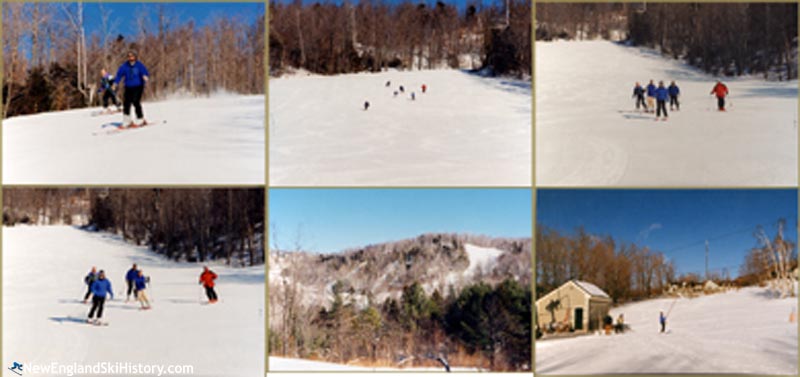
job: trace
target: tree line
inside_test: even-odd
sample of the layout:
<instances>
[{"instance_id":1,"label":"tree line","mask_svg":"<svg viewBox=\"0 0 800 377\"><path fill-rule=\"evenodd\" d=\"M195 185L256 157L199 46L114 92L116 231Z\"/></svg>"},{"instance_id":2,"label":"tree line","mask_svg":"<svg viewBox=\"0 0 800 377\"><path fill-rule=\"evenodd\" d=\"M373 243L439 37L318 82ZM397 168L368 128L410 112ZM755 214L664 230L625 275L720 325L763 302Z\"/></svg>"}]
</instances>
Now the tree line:
<instances>
[{"instance_id":1,"label":"tree line","mask_svg":"<svg viewBox=\"0 0 800 377\"><path fill-rule=\"evenodd\" d=\"M531 289L512 279L508 279L494 286L481 282L470 285L459 291L425 293L422 283L416 282L404 287L399 298L386 298L382 303L371 299L366 306L359 305L351 299L353 293L346 282L340 280L332 285L333 298L329 303L285 313L289 320L284 323L270 323L269 348L272 355L321 359L338 363L355 363L364 365L417 366L443 367L443 363L461 366L474 366L497 371L519 371L531 369Z\"/></svg>"},{"instance_id":2,"label":"tree line","mask_svg":"<svg viewBox=\"0 0 800 377\"><path fill-rule=\"evenodd\" d=\"M471 0L463 10L442 1L415 3L411 1L361 0L355 4L347 0L341 3L325 2L305 3L299 0L291 2L270 2L270 33L269 46L271 75L279 75L289 69L303 69L320 74L335 74L367 71L377 72L387 68L410 69L434 69L443 67L469 69L486 69L495 75L531 75L531 10L529 1L511 0L489 6Z\"/></svg>"},{"instance_id":3,"label":"tree line","mask_svg":"<svg viewBox=\"0 0 800 377\"><path fill-rule=\"evenodd\" d=\"M798 278L794 273L798 266L796 243L786 238L784 231L786 224L786 220L782 219L777 222L776 234L770 238L763 226L759 226L753 234L758 243L756 247L751 248L746 254L736 282L741 285L752 285L756 284L767 285L782 297L794 296L793 282Z\"/></svg>"},{"instance_id":4,"label":"tree line","mask_svg":"<svg viewBox=\"0 0 800 377\"><path fill-rule=\"evenodd\" d=\"M538 3L537 8L536 40L567 39L589 39L598 38L623 40L631 45L655 48L670 57L684 60L689 64L715 75L737 76L747 74L760 74L769 79L785 80L797 78L797 20L798 4L794 3L591 3Z\"/></svg>"},{"instance_id":5,"label":"tree line","mask_svg":"<svg viewBox=\"0 0 800 377\"><path fill-rule=\"evenodd\" d=\"M226 264L233 266L248 266L264 264L264 189L130 189L116 188L110 189L86 188L64 189L10 188L3 191L3 224L9 226L20 224L36 224L41 225L68 224L80 225L87 229L114 233L137 245L145 245L152 251L177 261L202 262L213 260L224 260Z\"/></svg>"},{"instance_id":6,"label":"tree line","mask_svg":"<svg viewBox=\"0 0 800 377\"><path fill-rule=\"evenodd\" d=\"M263 15L252 24L241 23L236 17L215 16L210 22L199 26L193 19L182 23L176 14L160 5L142 7L133 15L116 15L99 3L99 31L87 35L84 4L79 3L9 3L3 5L3 60L4 66L2 111L5 117L99 105L101 101L97 94L101 69L105 68L113 75L129 50L138 51L141 61L147 66L151 75L145 99L159 99L173 94L206 95L219 91L252 94L264 93L265 19ZM117 31L120 22L136 22L135 33L125 35Z\"/></svg>"}]
</instances>

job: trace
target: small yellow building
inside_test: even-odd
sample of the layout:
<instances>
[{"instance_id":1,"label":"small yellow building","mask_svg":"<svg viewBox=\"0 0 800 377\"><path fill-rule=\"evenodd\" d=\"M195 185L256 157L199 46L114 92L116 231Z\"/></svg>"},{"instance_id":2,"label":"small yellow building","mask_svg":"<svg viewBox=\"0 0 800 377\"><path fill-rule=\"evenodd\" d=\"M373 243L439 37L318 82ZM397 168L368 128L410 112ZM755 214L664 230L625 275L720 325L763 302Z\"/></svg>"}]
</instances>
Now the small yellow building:
<instances>
[{"instance_id":1,"label":"small yellow building","mask_svg":"<svg viewBox=\"0 0 800 377\"><path fill-rule=\"evenodd\" d=\"M612 301L608 294L595 285L584 281L570 280L536 301L537 317L539 329L549 329L552 323L555 328L567 328L577 331L593 331L602 327L604 317L608 315Z\"/></svg>"}]
</instances>

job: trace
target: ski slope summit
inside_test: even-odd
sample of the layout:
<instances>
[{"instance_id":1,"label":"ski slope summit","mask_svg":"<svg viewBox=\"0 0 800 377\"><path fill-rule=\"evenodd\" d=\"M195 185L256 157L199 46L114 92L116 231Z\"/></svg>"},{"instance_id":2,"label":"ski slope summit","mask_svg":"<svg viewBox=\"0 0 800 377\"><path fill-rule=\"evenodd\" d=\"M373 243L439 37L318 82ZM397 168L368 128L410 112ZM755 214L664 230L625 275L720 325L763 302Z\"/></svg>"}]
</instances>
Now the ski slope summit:
<instances>
[{"instance_id":1,"label":"ski slope summit","mask_svg":"<svg viewBox=\"0 0 800 377\"><path fill-rule=\"evenodd\" d=\"M631 330L619 335L590 335L564 339L536 341L536 375L625 374L765 374L796 375L798 355L798 322L790 322L791 315L797 312L797 298L776 299L764 288L753 287L691 299L654 299L626 305L613 309L610 314L614 319L622 313ZM667 334L659 333L659 311L668 312Z\"/></svg>"},{"instance_id":2,"label":"ski slope summit","mask_svg":"<svg viewBox=\"0 0 800 377\"><path fill-rule=\"evenodd\" d=\"M727 112L717 112L715 99L710 92L717 78L703 73L676 60L668 59L650 50L629 47L604 41L559 42L536 42L536 157L537 185L546 186L754 186L797 186L797 105L798 81L770 82L759 77L723 78L730 91ZM675 80L681 90L680 111L670 112L668 121L654 121L655 115L637 112L632 94L635 81L645 85L652 79L656 82Z\"/></svg>"},{"instance_id":3,"label":"ski slope summit","mask_svg":"<svg viewBox=\"0 0 800 377\"><path fill-rule=\"evenodd\" d=\"M433 70L428 71L365 73L330 76L283 77L270 79L270 184L296 186L316 185L347 186L358 185L399 186L443 186L466 185L493 186L528 186L531 182L531 82L500 78L486 78L455 70ZM364 110L364 101L370 101L369 110ZM393 95L402 84L404 92ZM425 94L420 91L423 84L428 88ZM416 100L410 99L411 92L415 92Z\"/></svg>"},{"instance_id":4,"label":"ski slope summit","mask_svg":"<svg viewBox=\"0 0 800 377\"><path fill-rule=\"evenodd\" d=\"M117 127L110 123L122 123L122 114L92 116L99 108L92 108L14 117L2 121L3 182L9 184L264 184L265 157L264 96L217 95L209 98L182 99L143 103L145 117L155 125L108 134Z\"/></svg>"},{"instance_id":5,"label":"ski slope summit","mask_svg":"<svg viewBox=\"0 0 800 377\"><path fill-rule=\"evenodd\" d=\"M198 281L202 265L170 262L140 247L134 247L109 234L88 232L67 226L17 226L3 228L3 321L2 325L3 365L20 362L28 368L56 363L63 365L95 365L102 362L170 366L191 365L196 376L263 376L265 347L264 342L264 266L236 269L211 264L210 268L219 275L216 289L221 301L212 305L207 304ZM103 319L109 326L93 326L83 322L91 306L81 303L86 289L82 279L93 265L105 271L114 291L114 300L106 302ZM125 274L134 262L152 282L148 289L153 309L141 311L137 302L125 303Z\"/></svg>"}]
</instances>

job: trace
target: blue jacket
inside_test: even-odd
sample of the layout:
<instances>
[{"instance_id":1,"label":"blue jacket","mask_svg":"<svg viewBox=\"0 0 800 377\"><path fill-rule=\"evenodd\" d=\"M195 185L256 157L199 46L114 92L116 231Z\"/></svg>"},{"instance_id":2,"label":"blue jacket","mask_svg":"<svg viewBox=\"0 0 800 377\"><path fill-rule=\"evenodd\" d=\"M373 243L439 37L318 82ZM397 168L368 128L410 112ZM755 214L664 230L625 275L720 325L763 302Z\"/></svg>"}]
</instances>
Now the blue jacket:
<instances>
[{"instance_id":1,"label":"blue jacket","mask_svg":"<svg viewBox=\"0 0 800 377\"><path fill-rule=\"evenodd\" d=\"M655 94L656 99L660 101L665 101L669 99L669 91L664 87L660 87L656 89Z\"/></svg>"},{"instance_id":2,"label":"blue jacket","mask_svg":"<svg viewBox=\"0 0 800 377\"><path fill-rule=\"evenodd\" d=\"M661 324L662 324L666 322L666 316L665 316L662 314L661 313L659 320Z\"/></svg>"},{"instance_id":3,"label":"blue jacket","mask_svg":"<svg viewBox=\"0 0 800 377\"><path fill-rule=\"evenodd\" d=\"M146 289L146 278L143 276L138 276L134 279L136 291L140 291Z\"/></svg>"},{"instance_id":4,"label":"blue jacket","mask_svg":"<svg viewBox=\"0 0 800 377\"><path fill-rule=\"evenodd\" d=\"M647 87L647 96L650 97L654 97L655 95L656 90L656 86L653 84L649 84Z\"/></svg>"},{"instance_id":5,"label":"blue jacket","mask_svg":"<svg viewBox=\"0 0 800 377\"><path fill-rule=\"evenodd\" d=\"M668 87L669 95L672 96L677 96L680 94L680 90L678 86L676 85L671 85Z\"/></svg>"},{"instance_id":6,"label":"blue jacket","mask_svg":"<svg viewBox=\"0 0 800 377\"><path fill-rule=\"evenodd\" d=\"M125 276L126 281L134 281L138 276L138 271L132 268L129 270L128 270Z\"/></svg>"},{"instance_id":7,"label":"blue jacket","mask_svg":"<svg viewBox=\"0 0 800 377\"><path fill-rule=\"evenodd\" d=\"M98 279L92 283L91 287L91 291L94 296L99 297L105 298L107 292L113 300L113 293L110 281L107 279Z\"/></svg>"},{"instance_id":8,"label":"blue jacket","mask_svg":"<svg viewBox=\"0 0 800 377\"><path fill-rule=\"evenodd\" d=\"M144 86L144 76L150 76L147 68L138 60L132 65L128 62L123 63L118 69L115 81L117 85L124 77L125 81L125 87L139 87Z\"/></svg>"}]
</instances>

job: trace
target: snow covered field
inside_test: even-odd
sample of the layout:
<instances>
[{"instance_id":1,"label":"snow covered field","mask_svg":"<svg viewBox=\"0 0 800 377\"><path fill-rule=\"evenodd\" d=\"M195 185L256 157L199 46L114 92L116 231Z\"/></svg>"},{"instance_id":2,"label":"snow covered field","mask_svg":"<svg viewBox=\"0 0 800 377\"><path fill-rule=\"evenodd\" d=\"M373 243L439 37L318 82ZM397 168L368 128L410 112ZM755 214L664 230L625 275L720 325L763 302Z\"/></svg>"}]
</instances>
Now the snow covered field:
<instances>
[{"instance_id":1,"label":"snow covered field","mask_svg":"<svg viewBox=\"0 0 800 377\"><path fill-rule=\"evenodd\" d=\"M3 150L3 182L7 184L263 184L265 163L264 96L221 95L208 98L173 100L143 103L145 118L153 122L164 121L168 122L140 129L128 130L110 135L104 134L115 127L102 127L106 123L122 121L122 114L91 116L99 108L92 108L15 117L2 121Z\"/></svg>"},{"instance_id":2,"label":"snow covered field","mask_svg":"<svg viewBox=\"0 0 800 377\"><path fill-rule=\"evenodd\" d=\"M626 47L606 41L536 42L536 156L537 184L547 186L797 186L797 104L798 82L768 82L756 77L723 80L730 90L728 112L716 112L716 99L709 94L716 79L675 60L666 59L650 50ZM654 122L654 115L635 112L632 91L636 80L645 85L651 80L676 81L681 90L681 112L671 112L667 122Z\"/></svg>"},{"instance_id":3,"label":"snow covered field","mask_svg":"<svg viewBox=\"0 0 800 377\"><path fill-rule=\"evenodd\" d=\"M317 76L274 78L270 80L270 183L277 185L331 185L451 186L458 185L507 186L531 185L531 92L530 81L485 78L454 70L428 71L402 72L393 71L374 74L351 74L327 77ZM393 92L402 84L407 91L394 99ZM420 93L422 83L428 86L427 94ZM363 110L365 100L372 104L367 112ZM416 92L416 101L409 99L411 90ZM391 88L385 87L386 81L391 81Z\"/></svg>"},{"instance_id":4,"label":"snow covered field","mask_svg":"<svg viewBox=\"0 0 800 377\"><path fill-rule=\"evenodd\" d=\"M108 234L87 232L68 226L32 227L3 227L3 365L10 366L15 361L30 365L112 362L124 362L165 365L192 365L196 376L262 376L264 367L264 267L235 269L213 265L209 266L219 275L217 291L221 301L213 305L201 304L201 288L197 283L201 265L172 263L145 250L123 242ZM91 307L81 302L86 289L82 279L93 265L105 270L114 290L114 301L107 301L103 318L111 324L106 327L98 327L82 323ZM152 311L139 311L137 302L124 303L124 274L135 262L151 280Z\"/></svg>"},{"instance_id":5,"label":"snow covered field","mask_svg":"<svg viewBox=\"0 0 800 377\"><path fill-rule=\"evenodd\" d=\"M610 314L615 319L621 312L632 330L621 335L605 336L590 335L574 338L536 341L536 374L639 374L650 373L771 374L796 375L798 363L798 324L788 322L792 311L797 311L797 298L776 299L767 297L767 290L760 288L745 288L737 291L689 299L680 299L675 303L667 323L668 334L661 334L658 322L659 311L667 312L675 299L659 299L640 302L613 309Z\"/></svg>"}]
</instances>

